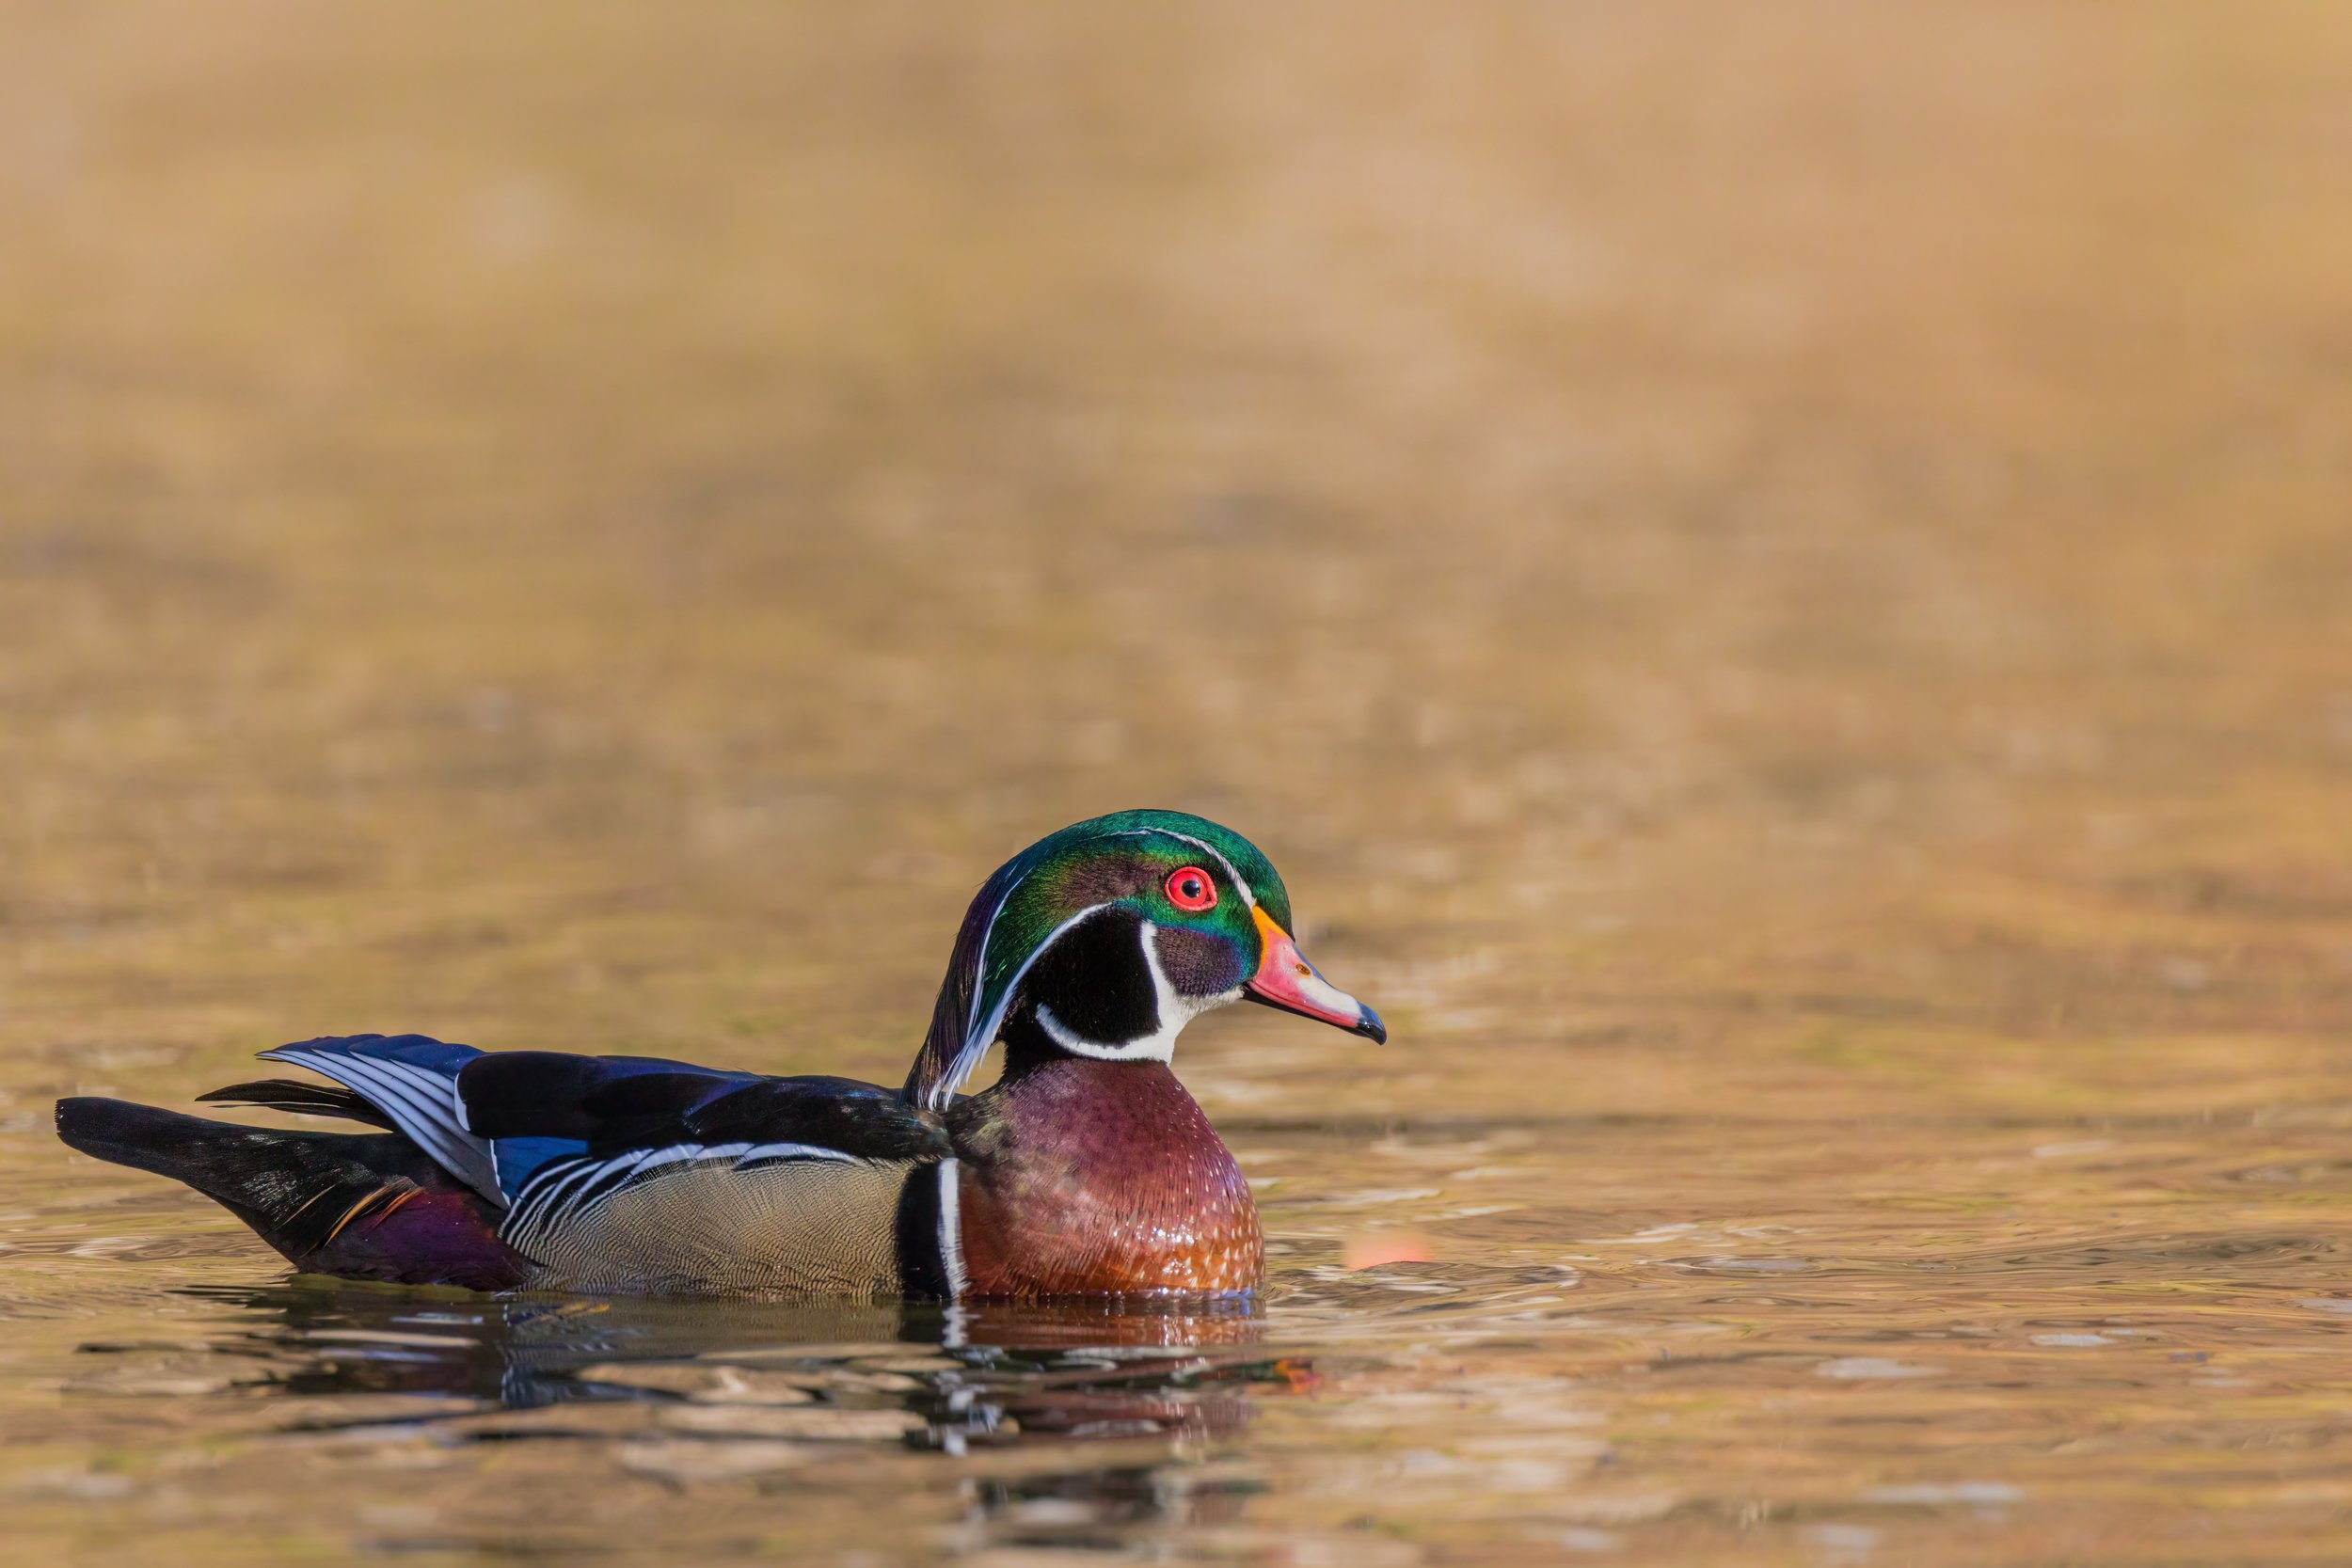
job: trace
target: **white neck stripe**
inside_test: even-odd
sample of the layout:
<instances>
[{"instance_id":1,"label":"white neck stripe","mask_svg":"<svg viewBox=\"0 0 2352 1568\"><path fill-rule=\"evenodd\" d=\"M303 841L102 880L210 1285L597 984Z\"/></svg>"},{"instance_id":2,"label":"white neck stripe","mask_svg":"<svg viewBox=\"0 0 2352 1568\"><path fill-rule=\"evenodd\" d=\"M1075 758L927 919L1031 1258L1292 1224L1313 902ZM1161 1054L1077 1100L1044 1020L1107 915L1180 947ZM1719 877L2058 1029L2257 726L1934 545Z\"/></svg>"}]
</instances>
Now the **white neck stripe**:
<instances>
[{"instance_id":1,"label":"white neck stripe","mask_svg":"<svg viewBox=\"0 0 2352 1568\"><path fill-rule=\"evenodd\" d=\"M1078 1035L1052 1014L1049 1008L1041 1003L1034 1012L1041 1028L1057 1046L1072 1054L1104 1060L1171 1060L1173 1046L1172 1032L1165 1029L1120 1043L1099 1042Z\"/></svg>"},{"instance_id":2,"label":"white neck stripe","mask_svg":"<svg viewBox=\"0 0 2352 1568\"><path fill-rule=\"evenodd\" d=\"M1103 1060L1171 1061L1177 1037L1189 1022L1202 1012L1239 999L1240 987L1208 997L1189 997L1178 991L1164 971L1157 952L1155 937L1158 927L1148 920L1140 923L1141 952L1153 987L1157 1026L1150 1033L1120 1042L1101 1042L1076 1033L1040 1003L1033 1013L1041 1028L1055 1044L1072 1054Z\"/></svg>"},{"instance_id":3,"label":"white neck stripe","mask_svg":"<svg viewBox=\"0 0 2352 1568\"><path fill-rule=\"evenodd\" d=\"M951 1157L941 1162L938 1167L939 1249L950 1302L961 1299L968 1287L968 1277L961 1245L960 1217L960 1161Z\"/></svg>"}]
</instances>

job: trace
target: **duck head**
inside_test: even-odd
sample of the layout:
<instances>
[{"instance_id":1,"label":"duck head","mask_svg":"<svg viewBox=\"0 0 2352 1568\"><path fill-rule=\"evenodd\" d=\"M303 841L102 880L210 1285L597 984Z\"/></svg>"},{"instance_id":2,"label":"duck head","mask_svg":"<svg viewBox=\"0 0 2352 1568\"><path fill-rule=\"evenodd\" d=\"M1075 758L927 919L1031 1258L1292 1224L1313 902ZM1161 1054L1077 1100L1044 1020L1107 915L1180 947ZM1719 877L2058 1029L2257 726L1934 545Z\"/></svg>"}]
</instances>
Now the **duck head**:
<instances>
[{"instance_id":1,"label":"duck head","mask_svg":"<svg viewBox=\"0 0 2352 1568\"><path fill-rule=\"evenodd\" d=\"M1264 855L1236 832L1200 817L1169 811L1137 810L1094 818L1053 833L1009 861L985 882L964 917L925 1044L906 1085L907 1100L943 1110L994 1040L1005 1039L1009 1055L1167 1062L1184 1024L1205 1010L1245 999L1318 1020L1381 1042L1387 1032L1375 1011L1324 979L1298 953L1287 889Z\"/></svg>"}]
</instances>

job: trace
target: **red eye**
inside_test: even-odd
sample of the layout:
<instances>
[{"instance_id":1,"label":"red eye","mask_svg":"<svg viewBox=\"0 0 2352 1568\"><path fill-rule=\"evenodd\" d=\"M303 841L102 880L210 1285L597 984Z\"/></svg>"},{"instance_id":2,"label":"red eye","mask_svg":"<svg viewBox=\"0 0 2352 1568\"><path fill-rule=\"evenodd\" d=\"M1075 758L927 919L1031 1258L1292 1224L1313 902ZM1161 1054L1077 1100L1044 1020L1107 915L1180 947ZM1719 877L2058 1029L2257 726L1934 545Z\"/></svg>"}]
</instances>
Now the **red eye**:
<instances>
[{"instance_id":1,"label":"red eye","mask_svg":"<svg viewBox=\"0 0 2352 1568\"><path fill-rule=\"evenodd\" d=\"M1170 874L1164 887L1168 900L1179 910L1188 912L1200 912L1214 908L1219 900L1216 887L1205 871L1198 867L1184 867Z\"/></svg>"}]
</instances>

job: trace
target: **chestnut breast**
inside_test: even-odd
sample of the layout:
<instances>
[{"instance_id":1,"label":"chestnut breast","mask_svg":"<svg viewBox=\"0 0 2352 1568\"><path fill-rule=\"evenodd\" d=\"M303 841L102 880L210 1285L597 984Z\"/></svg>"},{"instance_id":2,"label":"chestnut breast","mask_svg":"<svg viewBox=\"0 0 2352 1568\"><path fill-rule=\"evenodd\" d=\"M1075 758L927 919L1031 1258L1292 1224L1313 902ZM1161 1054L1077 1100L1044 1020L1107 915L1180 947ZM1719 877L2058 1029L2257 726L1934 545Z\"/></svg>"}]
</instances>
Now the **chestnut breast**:
<instances>
[{"instance_id":1,"label":"chestnut breast","mask_svg":"<svg viewBox=\"0 0 2352 1568\"><path fill-rule=\"evenodd\" d=\"M967 1295L1021 1296L1253 1290L1263 1280L1263 1243L1253 1199L1239 1168L1198 1105L1164 1064L1066 1058L1044 1063L959 1105L949 1117L961 1162L958 1194Z\"/></svg>"}]
</instances>

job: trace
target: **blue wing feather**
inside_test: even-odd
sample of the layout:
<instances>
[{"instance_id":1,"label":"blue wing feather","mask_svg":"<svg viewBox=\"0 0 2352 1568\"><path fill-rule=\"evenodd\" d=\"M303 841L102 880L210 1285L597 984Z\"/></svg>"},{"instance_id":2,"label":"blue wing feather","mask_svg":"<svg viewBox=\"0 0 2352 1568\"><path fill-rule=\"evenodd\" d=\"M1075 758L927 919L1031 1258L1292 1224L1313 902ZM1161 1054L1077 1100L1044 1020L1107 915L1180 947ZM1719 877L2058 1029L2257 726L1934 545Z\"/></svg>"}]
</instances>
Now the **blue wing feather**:
<instances>
[{"instance_id":1,"label":"blue wing feather","mask_svg":"<svg viewBox=\"0 0 2352 1568\"><path fill-rule=\"evenodd\" d=\"M511 1202L537 1171L552 1161L583 1155L588 1147L583 1141L561 1138L518 1137L493 1139L491 1143L497 1179L501 1191Z\"/></svg>"}]
</instances>

